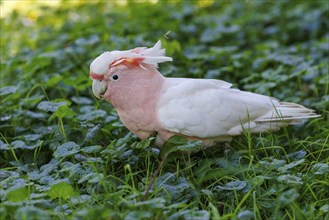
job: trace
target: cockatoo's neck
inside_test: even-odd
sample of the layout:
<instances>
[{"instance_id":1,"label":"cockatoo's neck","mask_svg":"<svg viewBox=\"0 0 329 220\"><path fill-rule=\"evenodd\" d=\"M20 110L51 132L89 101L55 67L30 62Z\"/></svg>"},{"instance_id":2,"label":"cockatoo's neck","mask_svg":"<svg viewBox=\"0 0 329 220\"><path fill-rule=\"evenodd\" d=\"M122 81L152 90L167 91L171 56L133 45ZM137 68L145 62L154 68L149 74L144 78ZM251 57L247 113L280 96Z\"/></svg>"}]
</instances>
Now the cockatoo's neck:
<instances>
[{"instance_id":1,"label":"cockatoo's neck","mask_svg":"<svg viewBox=\"0 0 329 220\"><path fill-rule=\"evenodd\" d=\"M130 111L134 109L142 108L144 109L149 108L153 108L163 85L165 78L159 72L156 68L149 68L145 69L141 69L137 72L126 74L133 74L129 79L129 81L125 82L125 86L121 86L120 88L116 88L114 91L109 91L110 96L111 94L110 100L117 110ZM111 90L111 88L108 89Z\"/></svg>"},{"instance_id":2,"label":"cockatoo's neck","mask_svg":"<svg viewBox=\"0 0 329 220\"><path fill-rule=\"evenodd\" d=\"M132 73L136 75L130 83L119 90L115 90L111 95L111 102L116 109L122 121L129 130L135 131L136 134L142 138L146 138L149 134L148 132L139 134L137 131L143 131L154 130L158 122L156 110L158 100L164 83L166 79L155 68L150 72L145 72L145 70L138 73ZM152 125L152 127L148 126Z\"/></svg>"}]
</instances>

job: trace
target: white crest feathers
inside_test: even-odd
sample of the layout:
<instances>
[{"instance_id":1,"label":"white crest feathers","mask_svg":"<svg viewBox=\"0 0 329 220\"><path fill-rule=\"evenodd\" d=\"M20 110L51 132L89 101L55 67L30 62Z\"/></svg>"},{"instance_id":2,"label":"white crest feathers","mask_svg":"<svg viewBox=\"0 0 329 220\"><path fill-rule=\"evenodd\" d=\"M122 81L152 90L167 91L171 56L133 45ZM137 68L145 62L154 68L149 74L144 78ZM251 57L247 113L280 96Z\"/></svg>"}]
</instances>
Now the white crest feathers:
<instances>
[{"instance_id":1,"label":"white crest feathers","mask_svg":"<svg viewBox=\"0 0 329 220\"><path fill-rule=\"evenodd\" d=\"M165 49L161 49L161 41L158 41L152 48L140 47L134 49L121 51L117 51L105 52L96 58L91 64L90 68L93 73L102 75L105 74L110 66L115 66L125 61L138 61L139 65L143 67L142 63L146 64L150 64L157 67L158 63L166 62L174 60L171 57L165 56Z\"/></svg>"},{"instance_id":2,"label":"white crest feathers","mask_svg":"<svg viewBox=\"0 0 329 220\"><path fill-rule=\"evenodd\" d=\"M162 49L161 46L161 42L160 40L151 48L145 49L140 52L144 59L142 62L149 64L157 65L159 63L170 61L174 60L170 57L165 56L165 49Z\"/></svg>"}]
</instances>

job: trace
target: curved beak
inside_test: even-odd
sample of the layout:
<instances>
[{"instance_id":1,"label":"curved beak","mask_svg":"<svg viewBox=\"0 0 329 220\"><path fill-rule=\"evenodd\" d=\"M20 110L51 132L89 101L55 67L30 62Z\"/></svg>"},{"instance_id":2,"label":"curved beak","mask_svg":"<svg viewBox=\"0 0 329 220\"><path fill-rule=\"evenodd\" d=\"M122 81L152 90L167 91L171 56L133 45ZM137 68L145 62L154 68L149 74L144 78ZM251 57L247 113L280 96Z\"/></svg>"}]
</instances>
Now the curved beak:
<instances>
[{"instance_id":1,"label":"curved beak","mask_svg":"<svg viewBox=\"0 0 329 220\"><path fill-rule=\"evenodd\" d=\"M103 95L104 95L107 89L107 86L105 81L101 80L93 80L92 87L93 94L99 99L103 99Z\"/></svg>"}]
</instances>

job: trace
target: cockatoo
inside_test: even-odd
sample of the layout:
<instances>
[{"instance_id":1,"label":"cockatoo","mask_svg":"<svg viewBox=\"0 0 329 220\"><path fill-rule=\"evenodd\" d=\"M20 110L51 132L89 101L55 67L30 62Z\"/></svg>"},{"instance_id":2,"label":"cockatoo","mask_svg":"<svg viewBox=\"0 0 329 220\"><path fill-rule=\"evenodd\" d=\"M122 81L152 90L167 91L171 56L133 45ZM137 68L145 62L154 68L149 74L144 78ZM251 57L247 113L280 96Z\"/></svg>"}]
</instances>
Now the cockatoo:
<instances>
[{"instance_id":1,"label":"cockatoo","mask_svg":"<svg viewBox=\"0 0 329 220\"><path fill-rule=\"evenodd\" d=\"M93 81L92 86L92 91L97 98L104 99L114 106L123 124L133 133L142 139L148 138L153 132L157 133L156 144L160 146L173 135L179 135L191 140L201 140L205 146L209 146L218 141L229 141L232 136L240 135L247 130L253 133L268 131L275 131L286 125L298 123L302 119L319 117L313 110L298 104L287 102L282 102L272 97L231 88L232 84L221 80L209 79L171 78L164 77L157 69L159 63L172 61L171 57L165 56L165 49L161 49L161 42L159 41L151 48L140 47L130 50L105 52L96 58L90 65L90 77Z\"/></svg>"}]
</instances>

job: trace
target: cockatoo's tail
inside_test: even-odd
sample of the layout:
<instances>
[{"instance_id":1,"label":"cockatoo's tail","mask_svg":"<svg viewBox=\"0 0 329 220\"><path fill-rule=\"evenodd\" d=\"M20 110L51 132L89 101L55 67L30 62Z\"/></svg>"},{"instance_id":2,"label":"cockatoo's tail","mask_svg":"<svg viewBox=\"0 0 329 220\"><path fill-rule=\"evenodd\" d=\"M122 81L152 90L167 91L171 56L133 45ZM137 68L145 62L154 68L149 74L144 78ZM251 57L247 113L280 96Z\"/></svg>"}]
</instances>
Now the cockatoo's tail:
<instances>
[{"instance_id":1,"label":"cockatoo's tail","mask_svg":"<svg viewBox=\"0 0 329 220\"><path fill-rule=\"evenodd\" d=\"M132 132L143 139L148 137L152 132L157 132L157 142L159 146L172 135L181 135L194 140L199 139L204 141L205 145L210 145L215 141L221 141L226 140L247 130L251 132L275 131L286 125L297 123L303 119L319 117L314 111L298 104L279 101L271 97L230 88L232 84L219 80L205 79L171 78L163 77L157 69L158 63L172 61L172 58L165 56L165 50L161 48L161 42L159 41L151 48L140 47L131 50L106 52L102 54L91 63L90 70L90 76L93 80L93 92L96 97L107 100L113 104L126 127Z\"/></svg>"}]
</instances>

